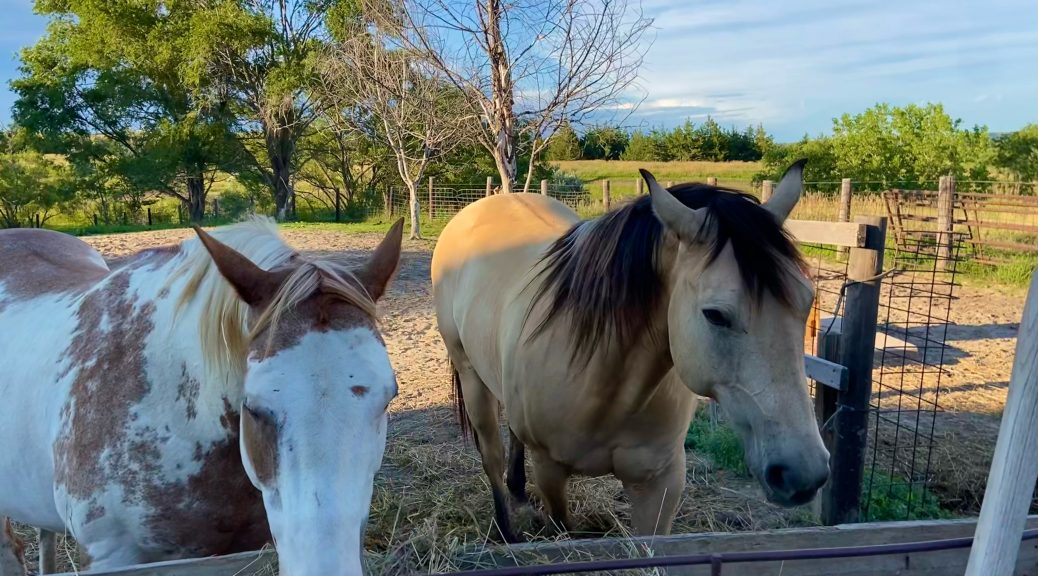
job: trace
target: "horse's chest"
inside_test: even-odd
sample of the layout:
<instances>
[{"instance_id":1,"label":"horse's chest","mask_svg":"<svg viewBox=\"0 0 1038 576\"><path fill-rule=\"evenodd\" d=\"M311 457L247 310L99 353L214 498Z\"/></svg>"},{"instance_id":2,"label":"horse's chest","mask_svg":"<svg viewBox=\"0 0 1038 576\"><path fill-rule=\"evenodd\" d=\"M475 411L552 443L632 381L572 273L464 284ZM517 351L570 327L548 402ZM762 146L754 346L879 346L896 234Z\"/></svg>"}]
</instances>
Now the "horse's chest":
<instances>
[{"instance_id":1,"label":"horse's chest","mask_svg":"<svg viewBox=\"0 0 1038 576\"><path fill-rule=\"evenodd\" d=\"M137 546L150 551L155 559L221 554L258 548L270 540L261 494L251 485L243 469L236 433L228 433L226 437L210 443L196 442L191 455L185 454L182 442L138 437L113 446L102 459L102 467L108 473L105 483L89 493L68 493L73 523L86 532L106 533L106 526L129 526ZM63 466L68 474L75 475L77 470L91 471L97 464L82 461L75 453L70 453Z\"/></svg>"},{"instance_id":2,"label":"horse's chest","mask_svg":"<svg viewBox=\"0 0 1038 576\"><path fill-rule=\"evenodd\" d=\"M233 436L210 446L208 450L199 450L195 455L200 465L197 471L181 481L153 484L142 503L147 511L143 526L153 546L167 548L178 556L188 553L199 555L220 554L257 549L271 539L260 492L251 485L242 467L237 437Z\"/></svg>"}]
</instances>

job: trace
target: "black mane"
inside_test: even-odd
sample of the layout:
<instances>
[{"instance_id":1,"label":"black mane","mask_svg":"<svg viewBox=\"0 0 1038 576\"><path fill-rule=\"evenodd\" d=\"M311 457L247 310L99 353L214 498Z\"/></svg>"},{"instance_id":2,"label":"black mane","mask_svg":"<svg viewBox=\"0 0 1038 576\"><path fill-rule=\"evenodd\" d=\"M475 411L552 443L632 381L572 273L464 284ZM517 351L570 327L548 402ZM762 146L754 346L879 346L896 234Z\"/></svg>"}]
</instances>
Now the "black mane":
<instances>
[{"instance_id":1,"label":"black mane","mask_svg":"<svg viewBox=\"0 0 1038 576\"><path fill-rule=\"evenodd\" d=\"M646 195L597 219L577 224L551 246L543 257L542 284L535 295L531 307L546 297L550 303L548 312L531 337L541 334L552 322L564 317L571 323L574 334L574 359L588 360L604 339L616 338L621 348L626 348L643 335L656 339L660 337L650 329L654 312L660 304L662 290L659 261L663 237L663 226L653 211L650 197ZM709 244L709 266L730 241L744 285L759 301L766 289L787 306L791 299L787 278L789 264L801 265L802 259L793 240L770 213L752 196L739 191L694 183L670 187L670 191L685 207L708 209L707 220L695 241Z\"/></svg>"}]
</instances>

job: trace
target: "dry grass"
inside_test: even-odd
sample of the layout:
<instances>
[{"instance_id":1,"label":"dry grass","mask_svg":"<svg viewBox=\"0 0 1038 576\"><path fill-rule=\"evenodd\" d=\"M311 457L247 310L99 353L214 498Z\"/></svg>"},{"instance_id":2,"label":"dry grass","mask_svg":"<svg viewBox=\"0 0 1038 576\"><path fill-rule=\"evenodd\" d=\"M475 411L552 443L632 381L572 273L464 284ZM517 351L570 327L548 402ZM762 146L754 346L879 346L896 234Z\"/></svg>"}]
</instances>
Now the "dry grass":
<instances>
[{"instance_id":1,"label":"dry grass","mask_svg":"<svg viewBox=\"0 0 1038 576\"><path fill-rule=\"evenodd\" d=\"M474 448L456 440L443 443L426 443L420 435L393 433L377 483L368 530L367 547L379 555L373 561L374 573L395 574L442 571L464 567L458 563L463 556L501 540L491 520L493 507L489 487ZM674 533L755 530L814 524L813 515L805 508L786 510L764 502L753 481L716 468L700 456L690 452L685 495L675 521ZM549 542L572 537L629 537L629 507L619 482L611 477L573 479L570 486L570 512L577 531L562 536L540 513L534 488L530 486L532 506L512 507L513 528L531 542ZM454 428L445 413L438 424Z\"/></svg>"}]
</instances>

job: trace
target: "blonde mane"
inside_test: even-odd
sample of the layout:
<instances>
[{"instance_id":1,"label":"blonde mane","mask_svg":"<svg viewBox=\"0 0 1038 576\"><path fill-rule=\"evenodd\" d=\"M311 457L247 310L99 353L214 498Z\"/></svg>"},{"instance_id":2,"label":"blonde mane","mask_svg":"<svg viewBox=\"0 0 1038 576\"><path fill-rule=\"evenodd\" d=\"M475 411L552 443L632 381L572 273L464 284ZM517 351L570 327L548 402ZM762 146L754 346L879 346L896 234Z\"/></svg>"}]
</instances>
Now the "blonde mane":
<instances>
[{"instance_id":1,"label":"blonde mane","mask_svg":"<svg viewBox=\"0 0 1038 576\"><path fill-rule=\"evenodd\" d=\"M196 237L181 244L185 257L171 275L168 286L179 279L187 279L176 303L178 314L194 302L200 303L198 331L208 381L220 386L239 385L243 382L249 347L258 334L267 329L268 342L273 338L285 313L318 291L339 298L375 318L375 303L362 284L343 262L332 259L306 259L290 248L280 236L275 221L265 217L252 217L247 221L213 230L211 236L238 252L263 269L269 270L288 265L295 266L262 314L250 321L250 308L238 296L234 289L220 274L208 252Z\"/></svg>"}]
</instances>

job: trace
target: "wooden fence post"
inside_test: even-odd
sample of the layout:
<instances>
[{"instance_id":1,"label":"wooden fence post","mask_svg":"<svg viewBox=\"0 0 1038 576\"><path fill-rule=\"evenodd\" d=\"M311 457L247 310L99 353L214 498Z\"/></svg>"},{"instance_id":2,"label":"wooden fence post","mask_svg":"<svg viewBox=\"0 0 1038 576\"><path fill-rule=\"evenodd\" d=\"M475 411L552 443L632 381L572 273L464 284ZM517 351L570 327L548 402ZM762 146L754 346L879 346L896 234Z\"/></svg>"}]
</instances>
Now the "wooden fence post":
<instances>
[{"instance_id":1,"label":"wooden fence post","mask_svg":"<svg viewBox=\"0 0 1038 576\"><path fill-rule=\"evenodd\" d=\"M859 518L861 490L868 433L868 414L872 391L872 375L881 281L877 276L882 272L887 221L885 217L855 217L856 222L868 224L864 247L850 249L845 295L844 316L841 323L839 363L848 369L848 388L840 393L836 404L840 407L832 417L832 446L830 464L831 475L825 494L823 523L830 525L857 522Z\"/></svg>"},{"instance_id":2,"label":"wooden fence post","mask_svg":"<svg viewBox=\"0 0 1038 576\"><path fill-rule=\"evenodd\" d=\"M763 180L761 187L761 193L760 200L762 204L768 201L772 195L774 183L770 180Z\"/></svg>"},{"instance_id":3,"label":"wooden fence post","mask_svg":"<svg viewBox=\"0 0 1038 576\"><path fill-rule=\"evenodd\" d=\"M838 222L849 222L850 218L852 195L852 182L850 178L844 178L841 180L840 199L838 218ZM838 253L841 259L846 257L849 250L845 247L840 247Z\"/></svg>"},{"instance_id":4,"label":"wooden fence post","mask_svg":"<svg viewBox=\"0 0 1038 576\"><path fill-rule=\"evenodd\" d=\"M548 180L543 178L540 182L540 191L541 195L547 196L548 194Z\"/></svg>"},{"instance_id":5,"label":"wooden fence post","mask_svg":"<svg viewBox=\"0 0 1038 576\"><path fill-rule=\"evenodd\" d=\"M390 185L388 195L388 214L391 219L394 214L394 206L393 189Z\"/></svg>"},{"instance_id":6,"label":"wooden fence post","mask_svg":"<svg viewBox=\"0 0 1038 576\"><path fill-rule=\"evenodd\" d=\"M38 229L42 227L41 222L41 218L39 213L35 213L35 227ZM149 209L149 226L150 224L150 207Z\"/></svg>"},{"instance_id":7,"label":"wooden fence post","mask_svg":"<svg viewBox=\"0 0 1038 576\"><path fill-rule=\"evenodd\" d=\"M493 177L489 176L488 176L486 180L486 191L485 195L488 197L493 194L492 193Z\"/></svg>"},{"instance_id":8,"label":"wooden fence post","mask_svg":"<svg viewBox=\"0 0 1038 576\"><path fill-rule=\"evenodd\" d=\"M1026 519L1038 475L1038 274L1034 272L1019 329L1011 380L978 524L965 576L1009 576L1014 573Z\"/></svg>"},{"instance_id":9,"label":"wooden fence post","mask_svg":"<svg viewBox=\"0 0 1038 576\"><path fill-rule=\"evenodd\" d=\"M707 177L706 182L707 185L712 186L717 186L717 178L715 177Z\"/></svg>"},{"instance_id":10,"label":"wooden fence post","mask_svg":"<svg viewBox=\"0 0 1038 576\"><path fill-rule=\"evenodd\" d=\"M152 226L152 212L150 207L148 207L147 210L147 224L149 227Z\"/></svg>"},{"instance_id":11,"label":"wooden fence post","mask_svg":"<svg viewBox=\"0 0 1038 576\"><path fill-rule=\"evenodd\" d=\"M605 210L609 211L611 207L610 188L610 181L607 179L602 182L603 205Z\"/></svg>"},{"instance_id":12,"label":"wooden fence post","mask_svg":"<svg viewBox=\"0 0 1038 576\"><path fill-rule=\"evenodd\" d=\"M428 182L428 211L430 220L434 219L434 177L429 177Z\"/></svg>"},{"instance_id":13,"label":"wooden fence post","mask_svg":"<svg viewBox=\"0 0 1038 576\"><path fill-rule=\"evenodd\" d=\"M644 194L644 188L643 190L644 183L643 179L639 178L635 180L636 188L636 194L639 196L643 194Z\"/></svg>"},{"instance_id":14,"label":"wooden fence post","mask_svg":"<svg viewBox=\"0 0 1038 576\"><path fill-rule=\"evenodd\" d=\"M942 176L939 181L939 187L937 203L937 234L938 250L937 255L939 261L938 265L947 270L952 269L952 249L954 241L953 231L954 227L954 209L955 181L953 176Z\"/></svg>"},{"instance_id":15,"label":"wooden fence post","mask_svg":"<svg viewBox=\"0 0 1038 576\"><path fill-rule=\"evenodd\" d=\"M335 222L341 222L341 196L340 192L337 188L335 191Z\"/></svg>"}]
</instances>

